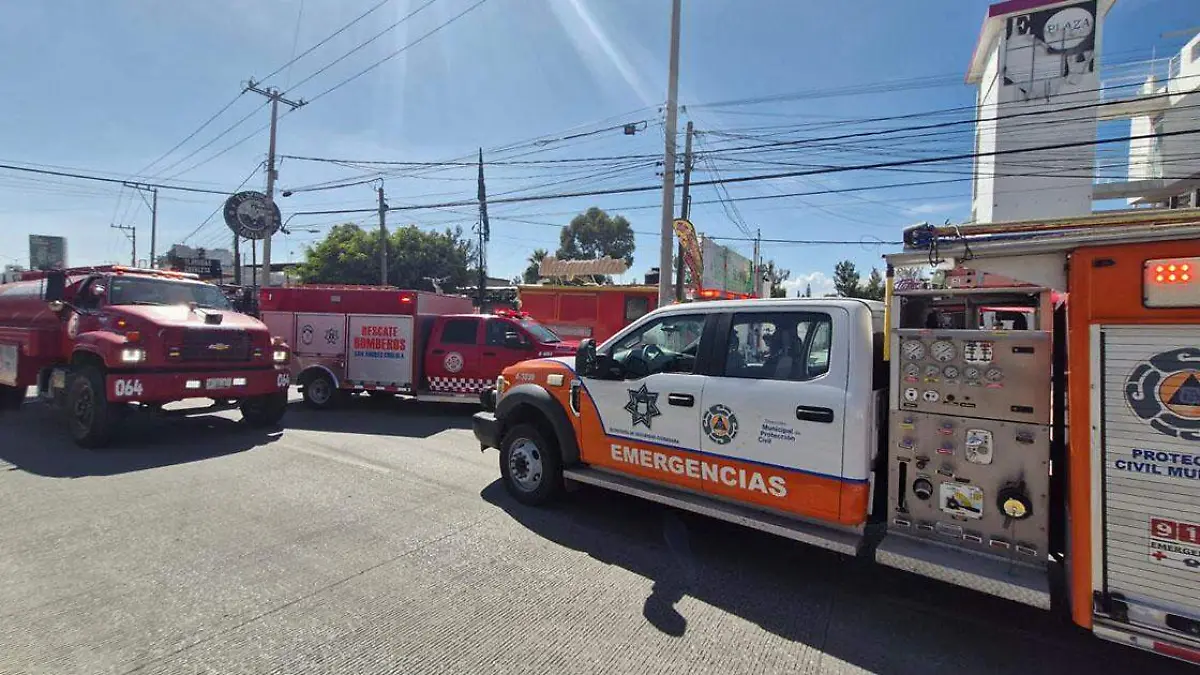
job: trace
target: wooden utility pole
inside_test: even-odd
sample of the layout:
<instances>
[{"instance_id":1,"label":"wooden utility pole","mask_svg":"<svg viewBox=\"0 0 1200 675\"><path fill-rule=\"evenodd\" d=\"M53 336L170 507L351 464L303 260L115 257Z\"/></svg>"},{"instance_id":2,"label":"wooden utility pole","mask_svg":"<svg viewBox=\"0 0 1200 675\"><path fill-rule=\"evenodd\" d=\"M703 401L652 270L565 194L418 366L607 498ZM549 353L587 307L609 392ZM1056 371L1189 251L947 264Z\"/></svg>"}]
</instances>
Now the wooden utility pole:
<instances>
[{"instance_id":1,"label":"wooden utility pole","mask_svg":"<svg viewBox=\"0 0 1200 675\"><path fill-rule=\"evenodd\" d=\"M490 240L490 227L488 217L483 162L482 147L479 151L478 172L479 227L479 247L478 256L479 277L478 300L480 312L485 311L485 306L487 282L487 265L486 250L487 244Z\"/></svg>"},{"instance_id":2,"label":"wooden utility pole","mask_svg":"<svg viewBox=\"0 0 1200 675\"><path fill-rule=\"evenodd\" d=\"M381 179L377 188L379 225L381 240L380 256L381 278L381 286L388 286L388 235L386 225L386 214L388 207L385 201L383 182Z\"/></svg>"},{"instance_id":3,"label":"wooden utility pole","mask_svg":"<svg viewBox=\"0 0 1200 675\"><path fill-rule=\"evenodd\" d=\"M109 227L123 232L131 242L131 266L136 267L137 265L137 250L136 227L125 225L118 225L114 224Z\"/></svg>"},{"instance_id":4,"label":"wooden utility pole","mask_svg":"<svg viewBox=\"0 0 1200 675\"><path fill-rule=\"evenodd\" d=\"M157 204L158 188L140 184L127 182L123 182L124 186L137 190L144 201L151 210L151 228L149 261L148 268L156 268L156 245L157 223ZM152 201L146 201L144 193L149 192L152 196Z\"/></svg>"},{"instance_id":5,"label":"wooden utility pole","mask_svg":"<svg viewBox=\"0 0 1200 675\"><path fill-rule=\"evenodd\" d=\"M688 121L686 129L686 133L682 191L680 213L680 219L687 220L690 216L690 183L693 161L692 146L693 142L694 126L693 121ZM677 260L675 282L675 300L681 303L684 299L684 252L682 240L677 245Z\"/></svg>"},{"instance_id":6,"label":"wooden utility pole","mask_svg":"<svg viewBox=\"0 0 1200 675\"><path fill-rule=\"evenodd\" d=\"M671 296L670 290L674 234L673 233L677 119L677 101L679 58L680 28L681 0L673 0L672 8L668 85L668 96L666 105L663 198L660 234L660 250L658 306L662 307L670 304Z\"/></svg>"},{"instance_id":7,"label":"wooden utility pole","mask_svg":"<svg viewBox=\"0 0 1200 675\"><path fill-rule=\"evenodd\" d=\"M276 136L278 116L278 104L281 102L295 109L305 105L305 100L293 101L286 99L278 89L272 88L262 89L254 81L250 79L244 91L251 91L267 97L271 103L271 117L267 171L266 195L268 199L273 200L275 182L277 178L276 163ZM270 282L271 249L272 233L268 232L263 240L263 253L261 286L269 286ZM256 273L256 283L259 277Z\"/></svg>"}]
</instances>

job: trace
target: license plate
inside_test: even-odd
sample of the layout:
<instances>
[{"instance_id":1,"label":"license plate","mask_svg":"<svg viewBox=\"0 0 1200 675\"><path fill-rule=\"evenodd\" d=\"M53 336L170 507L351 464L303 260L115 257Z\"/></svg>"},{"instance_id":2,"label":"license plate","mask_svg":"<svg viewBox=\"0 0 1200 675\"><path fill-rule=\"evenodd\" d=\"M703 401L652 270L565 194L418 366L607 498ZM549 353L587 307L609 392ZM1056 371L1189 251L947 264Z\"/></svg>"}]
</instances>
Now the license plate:
<instances>
[{"instance_id":1,"label":"license plate","mask_svg":"<svg viewBox=\"0 0 1200 675\"><path fill-rule=\"evenodd\" d=\"M233 378L227 377L219 377L215 378L207 378L205 388L211 390L216 389L228 389L233 387Z\"/></svg>"}]
</instances>

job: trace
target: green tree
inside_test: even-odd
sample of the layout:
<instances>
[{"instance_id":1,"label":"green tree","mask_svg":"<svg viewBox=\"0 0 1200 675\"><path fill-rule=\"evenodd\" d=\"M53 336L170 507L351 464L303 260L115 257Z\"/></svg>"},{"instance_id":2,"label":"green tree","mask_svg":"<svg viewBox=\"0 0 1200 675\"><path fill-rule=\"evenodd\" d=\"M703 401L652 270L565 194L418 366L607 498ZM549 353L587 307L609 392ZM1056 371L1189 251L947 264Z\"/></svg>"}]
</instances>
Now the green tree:
<instances>
[{"instance_id":1,"label":"green tree","mask_svg":"<svg viewBox=\"0 0 1200 675\"><path fill-rule=\"evenodd\" d=\"M877 268L872 268L870 275L868 277L866 284L859 289L859 297L866 299L883 301L886 290L883 278Z\"/></svg>"},{"instance_id":2,"label":"green tree","mask_svg":"<svg viewBox=\"0 0 1200 675\"><path fill-rule=\"evenodd\" d=\"M859 292L860 275L858 272L854 263L848 260L844 260L837 263L834 270L834 276L833 280L835 291L837 296L851 298L860 297Z\"/></svg>"},{"instance_id":3,"label":"green tree","mask_svg":"<svg viewBox=\"0 0 1200 675\"><path fill-rule=\"evenodd\" d=\"M765 283L768 283L768 290L767 297L774 298L782 298L786 297L786 290L782 285L790 276L790 270L783 269L777 266L775 262L772 260L765 265L764 276Z\"/></svg>"},{"instance_id":4,"label":"green tree","mask_svg":"<svg viewBox=\"0 0 1200 675\"><path fill-rule=\"evenodd\" d=\"M597 207L591 207L571 220L569 224L562 229L560 236L560 245L556 253L557 259L570 260L594 259L606 256L623 260L631 266L635 247L635 240L632 228L628 220L621 215L611 216Z\"/></svg>"},{"instance_id":5,"label":"green tree","mask_svg":"<svg viewBox=\"0 0 1200 675\"><path fill-rule=\"evenodd\" d=\"M548 251L541 248L536 248L531 254L528 259L528 265L520 279L526 284L534 284L538 282L541 277L539 270L542 260L548 255Z\"/></svg>"},{"instance_id":6,"label":"green tree","mask_svg":"<svg viewBox=\"0 0 1200 675\"><path fill-rule=\"evenodd\" d=\"M444 289L450 291L473 282L469 275L469 268L474 256L472 241L464 238L461 228L447 229L442 232L423 231L414 224L393 230L388 237L389 258L388 273L389 283L398 287L434 290L429 278L437 278ZM324 240L306 249L305 260L299 267L299 277L305 283L359 284L372 285L379 283L380 234L375 230L365 230L352 222L334 227Z\"/></svg>"}]
</instances>

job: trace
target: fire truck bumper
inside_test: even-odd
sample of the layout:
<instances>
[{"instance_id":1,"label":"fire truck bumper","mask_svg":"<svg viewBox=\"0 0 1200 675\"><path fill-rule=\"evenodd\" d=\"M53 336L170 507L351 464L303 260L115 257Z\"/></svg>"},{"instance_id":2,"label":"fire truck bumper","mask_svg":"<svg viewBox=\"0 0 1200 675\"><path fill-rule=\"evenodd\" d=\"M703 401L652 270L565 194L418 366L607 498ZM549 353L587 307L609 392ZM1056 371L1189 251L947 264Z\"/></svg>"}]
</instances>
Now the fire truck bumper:
<instances>
[{"instance_id":1,"label":"fire truck bumper","mask_svg":"<svg viewBox=\"0 0 1200 675\"><path fill-rule=\"evenodd\" d=\"M499 437L500 425L493 412L477 412L472 419L472 428L475 436L481 445L481 449L492 448L499 448L500 441Z\"/></svg>"},{"instance_id":2,"label":"fire truck bumper","mask_svg":"<svg viewBox=\"0 0 1200 675\"><path fill-rule=\"evenodd\" d=\"M291 383L291 377L287 365L280 365L273 368L223 371L109 374L106 379L108 401L115 402L161 403L191 398L242 399L272 394L287 390Z\"/></svg>"}]
</instances>

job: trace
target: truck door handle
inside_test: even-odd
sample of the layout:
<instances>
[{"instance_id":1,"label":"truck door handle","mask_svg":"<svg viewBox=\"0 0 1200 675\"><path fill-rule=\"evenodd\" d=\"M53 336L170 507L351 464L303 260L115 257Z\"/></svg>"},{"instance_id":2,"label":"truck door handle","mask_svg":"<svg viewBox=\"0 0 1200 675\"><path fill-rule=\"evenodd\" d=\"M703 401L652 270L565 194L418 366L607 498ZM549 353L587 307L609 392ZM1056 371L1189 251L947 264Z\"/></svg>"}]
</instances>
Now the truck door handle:
<instances>
[{"instance_id":1,"label":"truck door handle","mask_svg":"<svg viewBox=\"0 0 1200 675\"><path fill-rule=\"evenodd\" d=\"M670 405L684 407L693 407L694 403L694 396L687 394L670 393L668 396L668 402Z\"/></svg>"},{"instance_id":2,"label":"truck door handle","mask_svg":"<svg viewBox=\"0 0 1200 675\"><path fill-rule=\"evenodd\" d=\"M832 423L834 420L834 411L830 408L806 406L797 406L796 413L797 420L824 423Z\"/></svg>"},{"instance_id":3,"label":"truck door handle","mask_svg":"<svg viewBox=\"0 0 1200 675\"><path fill-rule=\"evenodd\" d=\"M493 357L496 356L496 352L483 352L483 356Z\"/></svg>"},{"instance_id":4,"label":"truck door handle","mask_svg":"<svg viewBox=\"0 0 1200 675\"><path fill-rule=\"evenodd\" d=\"M440 349L433 349L432 352L434 354L444 354L446 350Z\"/></svg>"}]
</instances>

